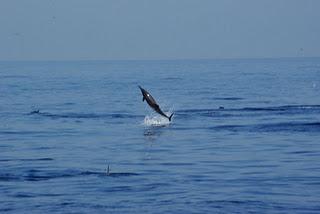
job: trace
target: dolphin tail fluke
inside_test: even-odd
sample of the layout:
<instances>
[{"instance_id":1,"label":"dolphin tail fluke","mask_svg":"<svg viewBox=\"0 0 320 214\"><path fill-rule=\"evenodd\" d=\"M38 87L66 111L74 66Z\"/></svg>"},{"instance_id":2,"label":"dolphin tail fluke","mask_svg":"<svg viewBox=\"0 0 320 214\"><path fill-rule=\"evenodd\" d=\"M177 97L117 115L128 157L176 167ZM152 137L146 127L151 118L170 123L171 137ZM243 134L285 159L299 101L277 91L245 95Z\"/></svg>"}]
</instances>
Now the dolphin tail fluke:
<instances>
[{"instance_id":1,"label":"dolphin tail fluke","mask_svg":"<svg viewBox=\"0 0 320 214\"><path fill-rule=\"evenodd\" d=\"M171 119L174 113L172 113L168 118L170 122L171 120Z\"/></svg>"}]
</instances>

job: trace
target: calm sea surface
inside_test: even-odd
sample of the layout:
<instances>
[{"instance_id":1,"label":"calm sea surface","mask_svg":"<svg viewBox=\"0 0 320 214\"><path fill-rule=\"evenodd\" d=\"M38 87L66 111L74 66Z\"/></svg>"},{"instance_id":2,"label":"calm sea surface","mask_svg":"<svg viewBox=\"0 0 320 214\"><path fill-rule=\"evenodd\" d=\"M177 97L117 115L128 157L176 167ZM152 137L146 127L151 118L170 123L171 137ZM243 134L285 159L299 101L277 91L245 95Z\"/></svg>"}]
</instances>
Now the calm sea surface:
<instances>
[{"instance_id":1,"label":"calm sea surface","mask_svg":"<svg viewBox=\"0 0 320 214\"><path fill-rule=\"evenodd\" d=\"M129 61L22 62L0 62L0 213L320 213L320 58L292 59L230 60ZM173 121L169 123L152 111L142 99L141 93L137 85L141 85L151 93L165 112L174 112Z\"/></svg>"}]
</instances>

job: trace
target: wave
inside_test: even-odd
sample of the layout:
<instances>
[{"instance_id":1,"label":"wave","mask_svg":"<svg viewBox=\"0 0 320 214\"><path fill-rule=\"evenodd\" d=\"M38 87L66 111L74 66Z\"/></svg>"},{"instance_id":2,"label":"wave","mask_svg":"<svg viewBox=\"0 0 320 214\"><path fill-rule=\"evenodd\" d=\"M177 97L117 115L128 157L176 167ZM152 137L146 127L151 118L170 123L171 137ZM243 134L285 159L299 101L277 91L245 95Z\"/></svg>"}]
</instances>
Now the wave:
<instances>
[{"instance_id":1,"label":"wave","mask_svg":"<svg viewBox=\"0 0 320 214\"><path fill-rule=\"evenodd\" d=\"M37 161L52 161L55 159L49 158L22 158L18 159L0 159L0 162L4 162L19 161L23 162L30 161L30 162Z\"/></svg>"},{"instance_id":2,"label":"wave","mask_svg":"<svg viewBox=\"0 0 320 214\"><path fill-rule=\"evenodd\" d=\"M64 113L58 114L60 113L54 114L56 113L42 112L38 110L37 110L29 113L28 115L36 115L44 117L48 117L54 119L64 118L71 119L106 119L104 118L111 119L116 118L120 119L133 118L143 117L143 115L139 115L124 113L112 113L106 114L86 113Z\"/></svg>"},{"instance_id":3,"label":"wave","mask_svg":"<svg viewBox=\"0 0 320 214\"><path fill-rule=\"evenodd\" d=\"M320 105L286 105L282 106L278 106L262 107L253 107L233 108L227 108L223 107L215 108L195 109L187 109L176 111L179 113L187 113L192 112L190 113L199 112L218 111L281 111L296 110L315 111L320 111Z\"/></svg>"},{"instance_id":4,"label":"wave","mask_svg":"<svg viewBox=\"0 0 320 214\"><path fill-rule=\"evenodd\" d=\"M320 113L320 105L286 105L282 106L256 107L230 108L221 106L217 108L211 108L189 109L182 109L175 111L175 115L178 115L184 117L196 116L213 117L223 117L244 116L248 116L249 113L251 117L252 116L267 115L274 114L278 115L309 114ZM140 118L144 115L131 114L127 113L109 113L105 114L89 113L57 113L43 112L39 110L34 110L36 111L32 111L27 115L34 115L56 119L62 118L73 119L125 119ZM161 116L153 116L147 115L144 119L144 125L168 125L169 121L165 118ZM239 99L237 98L225 98L228 99ZM170 112L167 114L171 114Z\"/></svg>"},{"instance_id":5,"label":"wave","mask_svg":"<svg viewBox=\"0 0 320 214\"><path fill-rule=\"evenodd\" d=\"M320 105L287 105L283 106L267 107L249 107L241 109L239 110L248 111L320 111Z\"/></svg>"},{"instance_id":6,"label":"wave","mask_svg":"<svg viewBox=\"0 0 320 214\"><path fill-rule=\"evenodd\" d=\"M210 99L215 100L220 100L231 101L235 101L242 100L245 98L235 97L214 97Z\"/></svg>"},{"instance_id":7,"label":"wave","mask_svg":"<svg viewBox=\"0 0 320 214\"><path fill-rule=\"evenodd\" d=\"M287 122L283 123L274 123L264 124L242 125L228 125L214 126L207 129L218 131L224 131L241 132L245 131L246 132L320 132L320 122L312 122L308 123L304 122Z\"/></svg>"},{"instance_id":8,"label":"wave","mask_svg":"<svg viewBox=\"0 0 320 214\"><path fill-rule=\"evenodd\" d=\"M50 136L54 136L62 134L65 136L71 136L77 133L76 131L65 129L60 129L60 130L42 131L25 130L21 131L17 130L0 130L0 134L11 136L34 136L32 137L36 136L41 137L41 136L45 137Z\"/></svg>"},{"instance_id":9,"label":"wave","mask_svg":"<svg viewBox=\"0 0 320 214\"><path fill-rule=\"evenodd\" d=\"M83 176L87 176L108 177L120 177L135 176L139 175L138 173L122 172L113 172L107 173L104 171L91 171L69 170L40 170L32 169L24 172L18 173L10 173L0 172L0 181L8 181L6 182L15 181L45 181L55 179L76 177Z\"/></svg>"},{"instance_id":10,"label":"wave","mask_svg":"<svg viewBox=\"0 0 320 214\"><path fill-rule=\"evenodd\" d=\"M26 75L25 75L1 75L1 78L4 79L19 79L23 78L26 79L30 77Z\"/></svg>"},{"instance_id":11,"label":"wave","mask_svg":"<svg viewBox=\"0 0 320 214\"><path fill-rule=\"evenodd\" d=\"M215 108L193 109L184 109L176 111L176 115L185 116L183 117L193 116L216 117L229 117L240 116L245 117L250 115L251 116L274 115L284 115L307 114L320 114L320 105L285 105L283 106L258 107L229 108L223 107Z\"/></svg>"}]
</instances>

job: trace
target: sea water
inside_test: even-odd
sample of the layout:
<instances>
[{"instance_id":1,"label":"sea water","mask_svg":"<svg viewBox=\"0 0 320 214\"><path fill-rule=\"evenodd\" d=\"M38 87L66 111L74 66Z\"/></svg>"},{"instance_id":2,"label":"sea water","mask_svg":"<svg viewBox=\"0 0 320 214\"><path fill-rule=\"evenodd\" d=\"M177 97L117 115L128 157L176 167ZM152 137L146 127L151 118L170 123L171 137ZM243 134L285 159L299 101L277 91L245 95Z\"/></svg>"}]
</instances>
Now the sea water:
<instances>
[{"instance_id":1,"label":"sea water","mask_svg":"<svg viewBox=\"0 0 320 214\"><path fill-rule=\"evenodd\" d=\"M277 59L184 60L126 61L68 61L0 62L0 213L320 213L320 58L284 58ZM142 97L138 84L148 90L157 101L163 111L174 114L171 122L152 111Z\"/></svg>"}]
</instances>

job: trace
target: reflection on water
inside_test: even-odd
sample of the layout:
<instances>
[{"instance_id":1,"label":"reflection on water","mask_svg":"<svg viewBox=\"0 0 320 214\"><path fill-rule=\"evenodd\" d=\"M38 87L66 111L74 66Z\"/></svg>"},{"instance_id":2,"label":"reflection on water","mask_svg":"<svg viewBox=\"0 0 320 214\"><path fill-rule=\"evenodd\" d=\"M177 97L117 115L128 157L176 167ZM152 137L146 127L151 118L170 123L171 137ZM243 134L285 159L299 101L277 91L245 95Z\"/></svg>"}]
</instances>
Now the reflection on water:
<instances>
[{"instance_id":1,"label":"reflection on water","mask_svg":"<svg viewBox=\"0 0 320 214\"><path fill-rule=\"evenodd\" d=\"M153 142L162 135L167 127L168 126L164 125L162 126L149 126L144 129L144 134L145 138L147 141L151 141Z\"/></svg>"}]
</instances>

